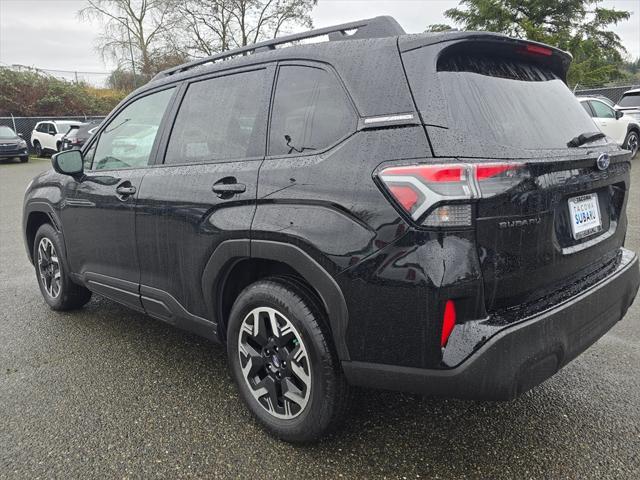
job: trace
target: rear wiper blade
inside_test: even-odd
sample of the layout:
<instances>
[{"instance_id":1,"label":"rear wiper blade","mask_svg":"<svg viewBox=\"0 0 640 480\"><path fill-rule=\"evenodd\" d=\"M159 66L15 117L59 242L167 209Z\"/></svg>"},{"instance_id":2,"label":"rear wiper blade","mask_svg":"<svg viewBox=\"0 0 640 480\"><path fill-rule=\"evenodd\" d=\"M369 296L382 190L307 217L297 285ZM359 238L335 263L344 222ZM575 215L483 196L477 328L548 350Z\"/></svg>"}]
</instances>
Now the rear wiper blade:
<instances>
[{"instance_id":1,"label":"rear wiper blade","mask_svg":"<svg viewBox=\"0 0 640 480\"><path fill-rule=\"evenodd\" d=\"M588 132L579 135L570 140L567 144L568 147L573 148L578 147L585 144L605 137L606 135L601 132Z\"/></svg>"}]
</instances>

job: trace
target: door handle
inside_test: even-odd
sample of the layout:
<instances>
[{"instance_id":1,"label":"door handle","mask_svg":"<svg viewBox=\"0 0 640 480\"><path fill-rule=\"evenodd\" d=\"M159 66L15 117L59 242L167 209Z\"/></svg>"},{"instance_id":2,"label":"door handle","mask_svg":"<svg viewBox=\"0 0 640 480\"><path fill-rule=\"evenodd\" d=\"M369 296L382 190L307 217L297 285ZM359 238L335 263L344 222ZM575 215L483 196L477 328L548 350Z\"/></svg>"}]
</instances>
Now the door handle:
<instances>
[{"instance_id":1,"label":"door handle","mask_svg":"<svg viewBox=\"0 0 640 480\"><path fill-rule=\"evenodd\" d=\"M125 182L116 188L116 192L120 195L124 197L129 196L135 194L136 190L136 187L131 185L130 184L129 182Z\"/></svg>"},{"instance_id":2,"label":"door handle","mask_svg":"<svg viewBox=\"0 0 640 480\"><path fill-rule=\"evenodd\" d=\"M221 198L227 198L237 194L246 192L246 185L241 183L237 182L236 178L232 177L226 177L215 183L212 187L212 191L217 194Z\"/></svg>"}]
</instances>

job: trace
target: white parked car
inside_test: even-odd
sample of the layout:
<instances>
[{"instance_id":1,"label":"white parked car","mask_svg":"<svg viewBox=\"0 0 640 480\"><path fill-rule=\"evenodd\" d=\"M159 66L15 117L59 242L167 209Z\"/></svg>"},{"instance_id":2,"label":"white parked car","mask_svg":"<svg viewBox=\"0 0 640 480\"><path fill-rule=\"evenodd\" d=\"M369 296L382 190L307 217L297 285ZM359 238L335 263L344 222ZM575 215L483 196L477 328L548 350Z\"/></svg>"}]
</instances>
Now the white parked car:
<instances>
[{"instance_id":1,"label":"white parked car","mask_svg":"<svg viewBox=\"0 0 640 480\"><path fill-rule=\"evenodd\" d=\"M61 150L62 139L72 126L78 126L83 122L73 121L53 120L38 122L31 134L31 143L37 156L41 156L47 152L57 152Z\"/></svg>"},{"instance_id":2,"label":"white parked car","mask_svg":"<svg viewBox=\"0 0 640 480\"><path fill-rule=\"evenodd\" d=\"M615 109L624 112L626 116L633 118L637 123L640 123L640 88L636 88L625 92L624 93L615 106Z\"/></svg>"},{"instance_id":3,"label":"white parked car","mask_svg":"<svg viewBox=\"0 0 640 480\"><path fill-rule=\"evenodd\" d=\"M631 151L633 159L637 155L640 144L640 122L631 116L621 111L616 110L600 99L596 97L579 97L578 99L583 107L592 118L597 127L606 135L611 138L622 147Z\"/></svg>"}]
</instances>

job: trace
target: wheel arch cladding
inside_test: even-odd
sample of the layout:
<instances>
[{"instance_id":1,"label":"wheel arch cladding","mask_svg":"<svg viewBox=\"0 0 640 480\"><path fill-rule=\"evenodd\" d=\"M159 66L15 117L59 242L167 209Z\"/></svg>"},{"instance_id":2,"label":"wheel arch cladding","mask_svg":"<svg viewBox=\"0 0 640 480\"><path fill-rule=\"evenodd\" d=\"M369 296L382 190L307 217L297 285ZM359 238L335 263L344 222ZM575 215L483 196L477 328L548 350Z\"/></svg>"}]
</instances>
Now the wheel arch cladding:
<instances>
[{"instance_id":1,"label":"wheel arch cladding","mask_svg":"<svg viewBox=\"0 0 640 480\"><path fill-rule=\"evenodd\" d=\"M25 244L29 259L33 264L34 246L35 237L38 230L43 224L48 223L52 225L56 231L60 232L59 224L58 220L49 205L38 202L28 205L25 211L24 227ZM62 238L63 245L64 247L64 241Z\"/></svg>"},{"instance_id":2,"label":"wheel arch cladding","mask_svg":"<svg viewBox=\"0 0 640 480\"><path fill-rule=\"evenodd\" d=\"M220 325L224 319L220 318L220 301L225 282L229 273L238 262L249 259L266 260L285 265L303 279L318 295L327 313L335 347L340 360L349 360L349 356L345 336L348 319L348 312L345 300L339 286L327 271L310 256L300 248L293 245L274 241L241 239L224 241L212 254L204 270L202 280L202 289L208 311L213 320Z\"/></svg>"}]
</instances>

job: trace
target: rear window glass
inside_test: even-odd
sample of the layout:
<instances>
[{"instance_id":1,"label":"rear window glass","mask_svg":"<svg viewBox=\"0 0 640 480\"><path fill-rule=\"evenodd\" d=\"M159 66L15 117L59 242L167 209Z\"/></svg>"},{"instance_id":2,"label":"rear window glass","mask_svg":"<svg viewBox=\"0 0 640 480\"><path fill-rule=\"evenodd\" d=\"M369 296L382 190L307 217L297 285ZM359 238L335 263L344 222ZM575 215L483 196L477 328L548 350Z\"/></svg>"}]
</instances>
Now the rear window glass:
<instances>
[{"instance_id":1,"label":"rear window glass","mask_svg":"<svg viewBox=\"0 0 640 480\"><path fill-rule=\"evenodd\" d=\"M449 127L463 132L466 136L501 145L526 149L565 149L571 139L582 133L595 131L595 124L562 80L551 70L540 64L523 59L476 54L472 55L458 53L440 59L438 63L438 78L444 97Z\"/></svg>"},{"instance_id":2,"label":"rear window glass","mask_svg":"<svg viewBox=\"0 0 640 480\"><path fill-rule=\"evenodd\" d=\"M79 127L72 127L67 133L65 136L67 138L74 138L77 136Z\"/></svg>"},{"instance_id":3,"label":"rear window glass","mask_svg":"<svg viewBox=\"0 0 640 480\"><path fill-rule=\"evenodd\" d=\"M620 106L625 107L640 107L640 92L636 93L624 94L619 103Z\"/></svg>"}]
</instances>

